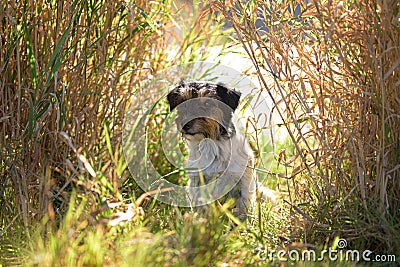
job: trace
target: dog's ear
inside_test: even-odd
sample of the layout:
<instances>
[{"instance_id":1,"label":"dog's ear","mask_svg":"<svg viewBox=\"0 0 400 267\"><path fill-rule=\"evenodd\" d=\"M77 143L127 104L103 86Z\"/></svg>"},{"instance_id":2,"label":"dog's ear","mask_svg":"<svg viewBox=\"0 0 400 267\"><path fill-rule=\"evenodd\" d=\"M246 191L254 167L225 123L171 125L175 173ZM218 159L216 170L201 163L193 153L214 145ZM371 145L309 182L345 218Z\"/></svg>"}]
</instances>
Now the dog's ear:
<instances>
[{"instance_id":1,"label":"dog's ear","mask_svg":"<svg viewBox=\"0 0 400 267\"><path fill-rule=\"evenodd\" d=\"M228 105L228 106L232 108L232 110L235 110L238 106L241 94L241 93L235 90L228 88L226 85L218 83L217 86L216 91L218 96L220 97L221 101Z\"/></svg>"},{"instance_id":2,"label":"dog's ear","mask_svg":"<svg viewBox=\"0 0 400 267\"><path fill-rule=\"evenodd\" d=\"M168 93L167 98L168 104L169 102L170 111L174 111L172 110L179 104L178 100L179 94L179 88L176 88L174 89Z\"/></svg>"}]
</instances>

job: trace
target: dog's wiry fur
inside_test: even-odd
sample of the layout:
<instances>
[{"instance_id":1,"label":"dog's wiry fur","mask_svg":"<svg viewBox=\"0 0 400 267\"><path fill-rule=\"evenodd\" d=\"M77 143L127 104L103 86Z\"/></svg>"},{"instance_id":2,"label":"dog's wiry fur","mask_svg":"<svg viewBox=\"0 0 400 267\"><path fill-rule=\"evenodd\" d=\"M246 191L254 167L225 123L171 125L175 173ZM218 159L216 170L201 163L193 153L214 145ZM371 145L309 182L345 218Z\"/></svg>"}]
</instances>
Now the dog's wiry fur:
<instances>
[{"instance_id":1,"label":"dog's wiry fur","mask_svg":"<svg viewBox=\"0 0 400 267\"><path fill-rule=\"evenodd\" d=\"M205 185L219 176L223 172L230 177L239 181L232 191L230 191L228 196L236 199L236 206L235 210L239 216L244 217L252 206L256 196L256 178L253 167L254 163L253 153L247 142L245 136L236 129L232 119L233 112L238 106L240 97L240 93L233 90L222 84L217 84L206 82L182 82L170 92L167 97L171 111L177 108L178 112L176 120L177 126L186 142L189 155L187 165L188 169L202 169L201 175L197 172L189 172L189 186L193 187L201 185L201 178L204 178ZM200 106L186 105L179 105L194 98ZM204 106L203 116L190 119L191 114L203 109ZM217 187L223 187L223 185L217 183ZM218 105L219 100L224 104ZM212 117L207 115L212 113ZM210 102L211 99L215 100Z\"/></svg>"}]
</instances>

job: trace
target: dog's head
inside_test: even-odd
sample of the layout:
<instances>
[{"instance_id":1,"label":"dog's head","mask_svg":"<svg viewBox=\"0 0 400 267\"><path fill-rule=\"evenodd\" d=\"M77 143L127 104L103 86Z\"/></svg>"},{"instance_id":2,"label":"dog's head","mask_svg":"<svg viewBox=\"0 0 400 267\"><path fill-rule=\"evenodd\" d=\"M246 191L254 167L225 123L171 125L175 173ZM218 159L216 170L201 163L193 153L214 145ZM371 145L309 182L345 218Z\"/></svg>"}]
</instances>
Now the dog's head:
<instances>
[{"instance_id":1,"label":"dog's head","mask_svg":"<svg viewBox=\"0 0 400 267\"><path fill-rule=\"evenodd\" d=\"M170 92L167 97L171 111L177 108L178 114L176 121L179 130L186 139L197 139L210 138L216 140L222 137L229 137L233 134L235 130L232 123L232 116L234 111L238 106L240 97L240 93L222 84L215 84L207 82L182 82Z\"/></svg>"}]
</instances>

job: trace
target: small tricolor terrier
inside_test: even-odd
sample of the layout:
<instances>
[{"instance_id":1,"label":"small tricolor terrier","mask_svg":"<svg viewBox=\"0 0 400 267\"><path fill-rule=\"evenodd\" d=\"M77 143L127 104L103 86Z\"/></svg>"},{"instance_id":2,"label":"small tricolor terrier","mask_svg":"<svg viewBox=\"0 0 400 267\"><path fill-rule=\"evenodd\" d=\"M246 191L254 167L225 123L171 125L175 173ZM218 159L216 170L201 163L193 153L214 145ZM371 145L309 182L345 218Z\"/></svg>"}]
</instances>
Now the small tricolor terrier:
<instances>
[{"instance_id":1,"label":"small tricolor terrier","mask_svg":"<svg viewBox=\"0 0 400 267\"><path fill-rule=\"evenodd\" d=\"M228 179L222 183L216 183L213 193L218 194L224 191L225 184L233 184L232 190L227 191L228 196L236 200L235 212L240 218L244 218L251 210L255 201L257 181L254 169L254 158L253 153L245 137L234 125L233 114L239 104L240 93L222 84L216 84L208 82L199 82L182 82L168 93L167 98L171 111L177 108L176 124L188 148L188 155L187 168L195 171L189 171L189 188L197 187L218 179L221 175ZM259 186L259 193L268 195L268 189ZM262 196L264 198L269 196Z\"/></svg>"}]
</instances>

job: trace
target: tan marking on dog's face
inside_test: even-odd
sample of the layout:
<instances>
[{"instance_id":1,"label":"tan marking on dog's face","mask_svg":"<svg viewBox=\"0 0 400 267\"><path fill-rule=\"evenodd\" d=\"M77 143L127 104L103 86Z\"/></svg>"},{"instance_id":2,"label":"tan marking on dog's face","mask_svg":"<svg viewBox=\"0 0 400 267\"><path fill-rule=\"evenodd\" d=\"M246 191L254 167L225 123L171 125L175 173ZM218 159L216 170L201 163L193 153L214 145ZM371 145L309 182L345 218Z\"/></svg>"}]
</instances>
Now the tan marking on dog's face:
<instances>
[{"instance_id":1,"label":"tan marking on dog's face","mask_svg":"<svg viewBox=\"0 0 400 267\"><path fill-rule=\"evenodd\" d=\"M197 118L192 121L192 124L190 128L186 130L182 130L182 133L186 136L200 135L203 137L200 139L207 138L214 139L214 140L218 139L219 135L219 124L215 120L207 118Z\"/></svg>"},{"instance_id":2,"label":"tan marking on dog's face","mask_svg":"<svg viewBox=\"0 0 400 267\"><path fill-rule=\"evenodd\" d=\"M223 120L223 111L215 104L215 100L210 101L211 97L206 97L202 96L197 98L195 108L200 109L195 111L191 110L186 106L178 106L177 111L178 111L178 115L176 119L177 124L180 129L184 128L187 123L189 123L188 118L190 118L193 114L195 112L207 115L207 117L199 117L192 120L190 124L192 126L188 129L184 129L180 131L185 135L190 135L201 134L205 138L218 139L220 136L220 124ZM210 95L207 91L206 94Z\"/></svg>"}]
</instances>

